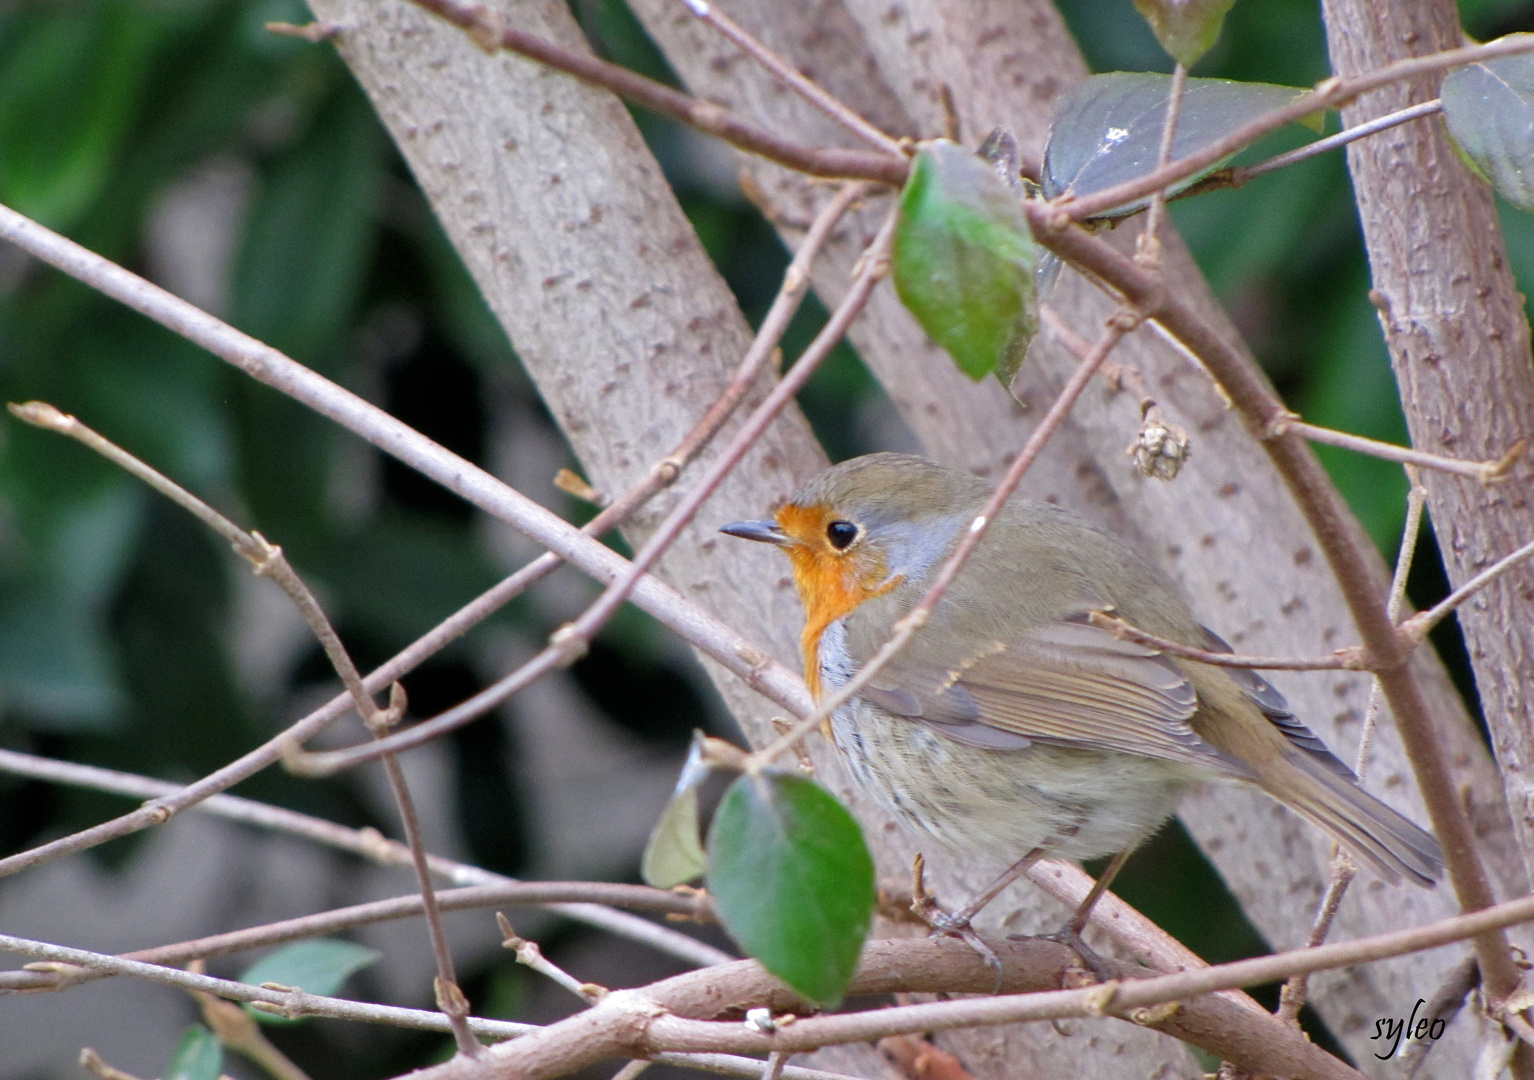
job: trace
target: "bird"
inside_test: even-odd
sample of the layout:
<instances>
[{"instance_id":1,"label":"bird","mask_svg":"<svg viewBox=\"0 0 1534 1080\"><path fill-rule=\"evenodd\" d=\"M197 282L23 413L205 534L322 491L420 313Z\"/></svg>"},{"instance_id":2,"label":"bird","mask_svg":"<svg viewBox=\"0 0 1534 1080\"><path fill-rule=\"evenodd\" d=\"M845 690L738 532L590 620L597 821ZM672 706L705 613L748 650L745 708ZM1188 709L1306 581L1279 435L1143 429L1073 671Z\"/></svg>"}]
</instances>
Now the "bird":
<instances>
[{"instance_id":1,"label":"bird","mask_svg":"<svg viewBox=\"0 0 1534 1080\"><path fill-rule=\"evenodd\" d=\"M1199 622L1170 579L1118 537L1051 503L1009 499L922 627L880 672L829 719L831 738L857 784L891 817L950 852L981 856L1008 869L963 909L928 920L939 930L965 931L972 917L1041 856L1079 861L1115 857L1062 932L1078 941L1092 906L1132 850L1168 820L1185 793L1210 781L1253 785L1316 825L1381 878L1431 886L1443 875L1443 852L1430 834L1365 791L1354 774L1294 714L1280 693L1254 671L1188 660L1118 636L1096 614L1118 618L1161 640L1228 654L1230 646ZM802 640L806 680L816 700L844 686L890 636L895 622L913 609L991 495L983 480L911 454L876 453L841 462L807 483L768 519L723 525L727 535L774 545L787 554L806 617Z\"/></svg>"}]
</instances>

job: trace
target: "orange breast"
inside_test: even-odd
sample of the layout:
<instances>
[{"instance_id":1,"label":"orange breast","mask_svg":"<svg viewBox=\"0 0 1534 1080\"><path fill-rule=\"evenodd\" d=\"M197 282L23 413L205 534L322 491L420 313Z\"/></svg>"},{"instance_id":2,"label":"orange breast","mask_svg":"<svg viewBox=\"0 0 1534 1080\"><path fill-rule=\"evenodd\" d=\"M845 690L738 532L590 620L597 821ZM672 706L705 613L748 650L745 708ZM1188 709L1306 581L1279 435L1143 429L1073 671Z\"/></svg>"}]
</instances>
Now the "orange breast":
<instances>
[{"instance_id":1,"label":"orange breast","mask_svg":"<svg viewBox=\"0 0 1534 1080\"><path fill-rule=\"evenodd\" d=\"M852 612L864 601L891 589L899 580L884 581L887 574L885 559L877 550L862 544L846 551L838 551L826 540L826 526L836 517L830 507L819 506L803 507L788 503L777 512L777 522L786 534L799 542L786 549L792 564L796 584L807 615L801 642L806 681L816 701L822 696L818 645L827 626Z\"/></svg>"}]
</instances>

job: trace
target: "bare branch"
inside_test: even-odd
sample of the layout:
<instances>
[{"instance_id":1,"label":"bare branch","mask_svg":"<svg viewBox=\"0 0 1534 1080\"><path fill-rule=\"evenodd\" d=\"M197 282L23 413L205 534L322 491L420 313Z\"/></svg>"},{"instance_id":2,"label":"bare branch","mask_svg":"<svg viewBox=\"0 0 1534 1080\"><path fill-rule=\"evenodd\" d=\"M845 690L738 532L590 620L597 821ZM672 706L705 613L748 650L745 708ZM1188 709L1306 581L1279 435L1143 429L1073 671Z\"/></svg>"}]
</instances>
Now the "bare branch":
<instances>
[{"instance_id":1,"label":"bare branch","mask_svg":"<svg viewBox=\"0 0 1534 1080\"><path fill-rule=\"evenodd\" d=\"M1462 585L1437 605L1408 619L1401 625L1400 630L1412 642L1420 642L1440 622L1456 608L1498 577L1534 556L1534 541L1500 560Z\"/></svg>"},{"instance_id":2,"label":"bare branch","mask_svg":"<svg viewBox=\"0 0 1534 1080\"><path fill-rule=\"evenodd\" d=\"M1356 646L1339 650L1330 656L1303 658L1264 657L1220 652L1187 646L1172 640L1153 635L1136 627L1119 617L1103 612L1094 612L1089 616L1093 625L1112 631L1116 636L1168 654L1215 666L1271 670L1369 670L1367 659Z\"/></svg>"},{"instance_id":3,"label":"bare branch","mask_svg":"<svg viewBox=\"0 0 1534 1080\"><path fill-rule=\"evenodd\" d=\"M823 114L884 153L904 157L906 152L901 143L858 115L835 97L808 78L725 15L709 0L681 0L693 13L755 59L790 88L802 96Z\"/></svg>"},{"instance_id":4,"label":"bare branch","mask_svg":"<svg viewBox=\"0 0 1534 1080\"><path fill-rule=\"evenodd\" d=\"M1294 974L1353 965L1440 946L1534 919L1534 896L1525 898L1411 929L1348 942L1300 949L1189 972L1115 981L1076 990L1054 990L932 1002L870 1011L800 1018L767 1034L736 1023L720 1023L688 1017L696 1008L733 1008L737 1000L775 1000L775 1011L794 1008L792 1000L775 999L764 985L752 999L722 989L757 968L753 961L683 976L631 994L613 995L581 1016L545 1028L512 1046L496 1048L487 1064L457 1063L422 1071L415 1080L466 1080L471 1077L508 1076L537 1080L600 1058L652 1047L752 1052L799 1051L908 1032L1075 1017L1134 1017L1185 1038L1188 1030L1168 1030L1210 1020L1196 1014L1215 1000L1201 996L1233 987L1259 984ZM870 942L851 992L870 993L893 989L895 964L921 954L927 970L942 968L945 985L969 985L947 961L972 967L976 985L994 982L994 971L959 941L908 939ZM1004 989L1037 979L1046 985L1054 973L1038 979L1050 942L1033 939L996 943L1004 968ZM1269 1058L1251 1065L1265 1072L1302 1076L1358 1076L1339 1061L1323 1054L1300 1062ZM1144 1010L1179 1001L1182 1008L1156 1020ZM1222 1002L1246 1023L1261 1023L1237 1005ZM921 989L936 989L928 974ZM714 996L706 1005L705 985ZM1293 1038L1313 1050L1295 1031Z\"/></svg>"},{"instance_id":5,"label":"bare branch","mask_svg":"<svg viewBox=\"0 0 1534 1080\"><path fill-rule=\"evenodd\" d=\"M1222 170L1208 179L1221 179L1210 187L1238 187L1260 176L1346 145L1352 142L1408 122L1437 114L1442 108L1440 99L1433 100L1407 107L1352 127L1250 166ZM1188 191L1206 190L1203 181Z\"/></svg>"},{"instance_id":6,"label":"bare branch","mask_svg":"<svg viewBox=\"0 0 1534 1080\"><path fill-rule=\"evenodd\" d=\"M5 207L0 207L0 237L145 315L359 435L495 517L512 525L599 580L612 581L628 565L626 560L470 462L451 453L364 400L155 285ZM646 576L634 587L633 602L762 694L792 712L808 711L810 700L801 678L660 581ZM310 738L346 709L346 698L305 718L276 739L186 789L173 800L163 800L124 817L0 861L0 876L166 821L173 813L258 771L280 756L279 746Z\"/></svg>"},{"instance_id":7,"label":"bare branch","mask_svg":"<svg viewBox=\"0 0 1534 1080\"><path fill-rule=\"evenodd\" d=\"M658 898L679 895L642 886L609 885L605 883L526 883L432 854L427 860L432 872L463 887L475 885L507 890L488 903L535 903L580 922L639 941L701 967L734 961L735 957L675 931L608 906L644 906L634 902L637 897L656 893ZM383 865L410 867L409 849L369 828L351 829L328 821L236 796L217 794L194 804L191 808L255 826L275 830L353 853ZM48 759L0 749L0 771L137 797L162 798L183 792L179 785L111 770ZM213 955L225 949L216 943L237 941L221 935L203 940L214 951L158 954L154 950L129 956L154 962L177 963L198 955ZM413 898L382 902L406 905L399 918L414 914ZM444 905L454 909L461 903L457 893L445 893ZM642 889L642 894L629 894L630 889ZM0 986L12 986L0 976ZM281 936L266 943L291 939Z\"/></svg>"},{"instance_id":8,"label":"bare branch","mask_svg":"<svg viewBox=\"0 0 1534 1080\"><path fill-rule=\"evenodd\" d=\"M718 106L691 97L629 70L588 55L567 50L510 25L497 9L460 0L413 0L420 6L468 32L476 43L487 50L506 49L610 91L669 118L722 139L736 147L812 176L867 180L894 185L902 185L909 170L904 156L835 148L807 148L736 120Z\"/></svg>"},{"instance_id":9,"label":"bare branch","mask_svg":"<svg viewBox=\"0 0 1534 1080\"><path fill-rule=\"evenodd\" d=\"M1353 78L1329 77L1290 104L1258 117L1184 158L1135 179L1081 197L1063 196L1050 204L1051 210L1078 222L1151 195L1218 163L1265 135L1311 114L1339 107L1372 90L1413 77L1471 63L1534 51L1534 41L1506 38L1487 44L1448 50L1426 56L1400 60Z\"/></svg>"},{"instance_id":10,"label":"bare branch","mask_svg":"<svg viewBox=\"0 0 1534 1080\"><path fill-rule=\"evenodd\" d=\"M1275 431L1292 430L1309 440L1361 453L1383 459L1473 478L1485 484L1505 478L1527 448L1527 440L1521 440L1499 459L1486 461L1467 461L1416 450L1305 423L1296 417L1288 417L1277 421Z\"/></svg>"},{"instance_id":11,"label":"bare branch","mask_svg":"<svg viewBox=\"0 0 1534 1080\"><path fill-rule=\"evenodd\" d=\"M71 436L161 491L226 538L240 555L252 563L256 573L274 580L292 600L319 641L368 730L378 739L403 715L406 705L402 686L393 684L389 709L378 709L362 678L316 598L287 561L280 548L256 533L247 533L168 478L70 416L43 402L34 402L9 406L12 413L27 422ZM460 1052L475 1057L484 1050L466 1023L467 1005L457 988L451 953L441 923L416 811L402 770L393 756L384 754L384 769L400 814L422 898L422 906L437 968L437 985Z\"/></svg>"},{"instance_id":12,"label":"bare branch","mask_svg":"<svg viewBox=\"0 0 1534 1080\"><path fill-rule=\"evenodd\" d=\"M93 1049L86 1047L81 1050L79 1057L79 1065L102 1080L138 1080L138 1078L108 1064Z\"/></svg>"},{"instance_id":13,"label":"bare branch","mask_svg":"<svg viewBox=\"0 0 1534 1080\"><path fill-rule=\"evenodd\" d=\"M1179 62L1175 65L1169 88L1156 165L1156 169L1164 169L1170 161L1179 114L1182 106L1188 72L1186 66ZM1148 269L1159 270L1161 263L1159 234L1166 211L1166 189L1159 189L1151 195L1146 226L1140 237L1135 260Z\"/></svg>"}]
</instances>

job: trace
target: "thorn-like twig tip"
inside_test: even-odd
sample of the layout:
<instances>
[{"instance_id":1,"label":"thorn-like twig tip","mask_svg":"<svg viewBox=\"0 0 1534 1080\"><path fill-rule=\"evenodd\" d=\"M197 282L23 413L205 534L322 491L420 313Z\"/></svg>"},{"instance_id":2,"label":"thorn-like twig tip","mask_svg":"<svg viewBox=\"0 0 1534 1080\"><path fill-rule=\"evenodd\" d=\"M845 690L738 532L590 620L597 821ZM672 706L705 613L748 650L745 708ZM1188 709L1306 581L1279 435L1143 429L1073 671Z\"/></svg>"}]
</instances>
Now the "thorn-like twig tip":
<instances>
[{"instance_id":1,"label":"thorn-like twig tip","mask_svg":"<svg viewBox=\"0 0 1534 1080\"><path fill-rule=\"evenodd\" d=\"M25 422L38 427L58 431L65 431L76 422L74 417L61 411L49 403L35 400L22 403L8 403L7 408L10 413Z\"/></svg>"}]
</instances>

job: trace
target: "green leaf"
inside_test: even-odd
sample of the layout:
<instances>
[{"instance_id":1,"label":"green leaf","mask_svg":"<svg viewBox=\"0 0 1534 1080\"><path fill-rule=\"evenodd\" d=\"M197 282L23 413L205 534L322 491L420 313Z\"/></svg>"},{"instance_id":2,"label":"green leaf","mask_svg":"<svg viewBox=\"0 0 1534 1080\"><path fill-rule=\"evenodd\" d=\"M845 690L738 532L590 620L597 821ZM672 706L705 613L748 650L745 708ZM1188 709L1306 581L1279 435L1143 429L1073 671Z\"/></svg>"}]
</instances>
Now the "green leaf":
<instances>
[{"instance_id":1,"label":"green leaf","mask_svg":"<svg viewBox=\"0 0 1534 1080\"><path fill-rule=\"evenodd\" d=\"M1189 68L1208 51L1219 37L1225 17L1235 0L1134 0L1135 7L1150 25L1162 47L1178 62Z\"/></svg>"},{"instance_id":2,"label":"green leaf","mask_svg":"<svg viewBox=\"0 0 1534 1080\"><path fill-rule=\"evenodd\" d=\"M1514 206L1534 213L1534 54L1524 54L1456 68L1443 81L1440 96L1448 129L1464 156L1485 179Z\"/></svg>"},{"instance_id":3,"label":"green leaf","mask_svg":"<svg viewBox=\"0 0 1534 1080\"><path fill-rule=\"evenodd\" d=\"M708 839L708 890L730 935L768 970L810 1000L826 1007L840 1002L855 970L875 901L874 867L856 821L831 795L807 778L779 773L740 776L728 790L715 815Z\"/></svg>"},{"instance_id":4,"label":"green leaf","mask_svg":"<svg viewBox=\"0 0 1534 1080\"><path fill-rule=\"evenodd\" d=\"M947 350L959 368L976 381L993 372L1009 382L1037 327L1037 312L1032 280L1039 256L1017 200L988 163L946 139L925 144L916 157L902 197L894 244L894 280L899 296L931 338Z\"/></svg>"},{"instance_id":5,"label":"green leaf","mask_svg":"<svg viewBox=\"0 0 1534 1080\"><path fill-rule=\"evenodd\" d=\"M249 968L239 977L239 981L255 985L274 983L302 989L309 993L326 996L334 995L354 972L375 962L382 955L374 950L344 940L319 939L292 944L267 955ZM248 1009L261 1022L282 1024L297 1022L255 1009Z\"/></svg>"},{"instance_id":6,"label":"green leaf","mask_svg":"<svg viewBox=\"0 0 1534 1080\"><path fill-rule=\"evenodd\" d=\"M1088 77L1059 101L1046 147L1041 185L1046 199L1069 193L1082 197L1152 173L1158 158L1171 77L1163 74L1122 72ZM1173 142L1172 159L1184 158L1222 137L1249 120L1286 105L1307 91L1300 88L1202 78L1187 80ZM1118 219L1148 205L1147 197L1111 209L1099 217ZM1180 192L1223 165L1228 157L1171 187L1169 194Z\"/></svg>"},{"instance_id":7,"label":"green leaf","mask_svg":"<svg viewBox=\"0 0 1534 1080\"><path fill-rule=\"evenodd\" d=\"M163 1080L217 1080L222 1070L223 1056L221 1045L211 1031L199 1024L193 1024L187 1030L176 1050Z\"/></svg>"}]
</instances>

